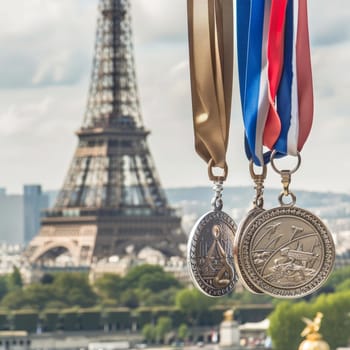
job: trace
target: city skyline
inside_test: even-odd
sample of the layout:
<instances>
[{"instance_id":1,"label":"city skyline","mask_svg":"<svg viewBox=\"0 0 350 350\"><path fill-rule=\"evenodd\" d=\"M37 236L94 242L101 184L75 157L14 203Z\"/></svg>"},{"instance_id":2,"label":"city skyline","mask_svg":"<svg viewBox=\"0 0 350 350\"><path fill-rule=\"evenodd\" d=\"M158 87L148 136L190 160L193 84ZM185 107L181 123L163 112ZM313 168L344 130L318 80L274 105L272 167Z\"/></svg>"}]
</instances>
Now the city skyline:
<instances>
[{"instance_id":1,"label":"city skyline","mask_svg":"<svg viewBox=\"0 0 350 350\"><path fill-rule=\"evenodd\" d=\"M0 42L2 46L0 61L0 158L3 165L0 177L0 185L7 188L8 192L19 193L24 183L41 183L45 189L57 189L61 187L78 140L74 134L82 122L88 93L97 15L97 0L26 0L15 0L2 5L0 11L4 20L0 25ZM136 65L143 119L146 127L152 131L149 142L163 186L174 187L210 185L205 164L194 151L188 61L186 9L186 1L156 0L132 0L132 6ZM346 128L350 123L347 118L350 102L346 95L350 82L346 72L346 64L350 58L350 12L344 0L336 0L336 7L323 0L309 3L310 31L314 82L315 104L314 127L302 153L303 162L300 171L292 178L292 188L319 191L350 192L347 175L350 171L350 161L346 156L350 146ZM243 148L243 135L237 78L235 78L231 130L228 158L230 173L227 186L252 185ZM267 186L280 187L280 179L270 171ZM18 13L18 8L22 8L23 18Z\"/></svg>"}]
</instances>

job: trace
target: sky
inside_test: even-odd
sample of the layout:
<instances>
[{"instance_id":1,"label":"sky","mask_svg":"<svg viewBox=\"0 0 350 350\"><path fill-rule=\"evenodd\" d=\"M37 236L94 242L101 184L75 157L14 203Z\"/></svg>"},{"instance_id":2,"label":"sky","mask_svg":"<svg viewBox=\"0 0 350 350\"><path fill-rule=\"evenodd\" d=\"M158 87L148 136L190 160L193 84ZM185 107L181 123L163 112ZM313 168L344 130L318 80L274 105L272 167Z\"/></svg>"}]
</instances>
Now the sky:
<instances>
[{"instance_id":1,"label":"sky","mask_svg":"<svg viewBox=\"0 0 350 350\"><path fill-rule=\"evenodd\" d=\"M74 133L82 123L87 98L95 37L97 9L98 0L12 0L1 3L0 11L0 187L6 187L9 193L21 193L23 184L40 183L45 190L59 189L62 184L77 144L77 138ZM148 140L163 187L182 187L210 185L207 175L207 166L194 150L188 59L186 5L186 0L131 0L132 6L134 41L137 76L144 124L152 132ZM315 100L314 126L301 155L302 159L301 169L292 177L291 189L301 189L315 191L350 192L349 176L350 172L350 76L349 72L350 54L350 8L348 0L309 0L309 16ZM243 127L240 107L236 64L235 73L230 138L227 159L229 169L228 186L252 185L243 146ZM280 187L280 178L269 168L266 187ZM292 166L293 160L279 163L281 167Z\"/></svg>"}]
</instances>

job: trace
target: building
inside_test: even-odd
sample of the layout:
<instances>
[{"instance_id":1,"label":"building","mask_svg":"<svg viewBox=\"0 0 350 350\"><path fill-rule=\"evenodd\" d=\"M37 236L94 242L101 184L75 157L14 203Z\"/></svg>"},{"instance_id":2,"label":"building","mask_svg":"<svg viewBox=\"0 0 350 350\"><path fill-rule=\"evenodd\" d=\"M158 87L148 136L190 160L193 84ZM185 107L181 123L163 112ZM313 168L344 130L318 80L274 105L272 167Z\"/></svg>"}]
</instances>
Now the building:
<instances>
[{"instance_id":1,"label":"building","mask_svg":"<svg viewBox=\"0 0 350 350\"><path fill-rule=\"evenodd\" d=\"M42 210L48 208L49 204L48 195L42 191L41 185L23 185L23 194L7 194L6 189L4 188L0 188L0 243L8 245L26 245L38 231L40 227L40 214Z\"/></svg>"},{"instance_id":2,"label":"building","mask_svg":"<svg viewBox=\"0 0 350 350\"><path fill-rule=\"evenodd\" d=\"M18 244L21 245L24 243L24 225L23 214L24 208L22 195L18 194L7 194L6 189L2 188L0 190L0 242L12 245Z\"/></svg>"},{"instance_id":3,"label":"building","mask_svg":"<svg viewBox=\"0 0 350 350\"><path fill-rule=\"evenodd\" d=\"M49 199L48 195L42 192L41 185L23 185L23 202L24 224L24 244L27 245L40 229L40 225L41 211L49 207Z\"/></svg>"}]
</instances>

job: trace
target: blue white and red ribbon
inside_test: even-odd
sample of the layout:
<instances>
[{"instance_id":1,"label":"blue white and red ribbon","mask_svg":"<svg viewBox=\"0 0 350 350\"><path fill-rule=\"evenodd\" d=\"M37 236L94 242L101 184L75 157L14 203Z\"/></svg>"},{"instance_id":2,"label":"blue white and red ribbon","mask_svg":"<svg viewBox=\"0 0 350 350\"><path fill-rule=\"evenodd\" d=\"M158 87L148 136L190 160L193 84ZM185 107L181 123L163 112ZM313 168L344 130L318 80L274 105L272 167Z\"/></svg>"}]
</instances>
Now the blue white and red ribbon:
<instances>
[{"instance_id":1,"label":"blue white and red ribbon","mask_svg":"<svg viewBox=\"0 0 350 350\"><path fill-rule=\"evenodd\" d=\"M269 109L268 88L267 63L267 55L266 57L270 6L270 1L260 0L237 0L237 37L239 74L241 99L245 129L246 143L246 150L248 158L252 158L256 164L264 164L262 149L263 147L263 133Z\"/></svg>"},{"instance_id":2,"label":"blue white and red ribbon","mask_svg":"<svg viewBox=\"0 0 350 350\"><path fill-rule=\"evenodd\" d=\"M313 102L311 64L307 15L307 0L237 0L237 37L240 89L246 140L246 150L248 158L252 158L255 164L260 165L268 162L269 152L263 153L264 145L270 150L277 150L280 155L296 155L302 148L309 134L311 128L313 115Z\"/></svg>"}]
</instances>

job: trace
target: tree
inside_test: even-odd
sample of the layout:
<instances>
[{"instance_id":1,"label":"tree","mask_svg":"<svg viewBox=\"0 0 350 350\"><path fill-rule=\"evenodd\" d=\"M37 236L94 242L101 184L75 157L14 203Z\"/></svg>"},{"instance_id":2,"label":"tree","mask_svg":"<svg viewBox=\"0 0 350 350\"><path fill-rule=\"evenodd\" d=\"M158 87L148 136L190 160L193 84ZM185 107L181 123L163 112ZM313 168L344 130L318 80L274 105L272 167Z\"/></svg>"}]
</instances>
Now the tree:
<instances>
[{"instance_id":1,"label":"tree","mask_svg":"<svg viewBox=\"0 0 350 350\"><path fill-rule=\"evenodd\" d=\"M136 290L129 289L127 290L121 294L120 298L120 302L121 306L123 306L131 308L135 308L139 306L139 300L138 295Z\"/></svg>"},{"instance_id":2,"label":"tree","mask_svg":"<svg viewBox=\"0 0 350 350\"><path fill-rule=\"evenodd\" d=\"M0 276L0 300L8 293L7 278L7 276Z\"/></svg>"},{"instance_id":3,"label":"tree","mask_svg":"<svg viewBox=\"0 0 350 350\"><path fill-rule=\"evenodd\" d=\"M8 288L11 292L11 290L20 289L23 287L23 283L21 274L19 270L16 266L14 266L13 271L8 277Z\"/></svg>"},{"instance_id":4,"label":"tree","mask_svg":"<svg viewBox=\"0 0 350 350\"><path fill-rule=\"evenodd\" d=\"M345 347L348 343L350 339L349 331L350 329L350 291L341 292L332 294L322 295L316 299L312 309L314 314L318 311L322 312L324 316L321 327L321 332L324 338L329 344L332 349L335 349L339 347Z\"/></svg>"},{"instance_id":5,"label":"tree","mask_svg":"<svg viewBox=\"0 0 350 350\"><path fill-rule=\"evenodd\" d=\"M274 349L279 350L293 350L297 349L302 339L301 340L300 334L304 326L302 321L302 317L313 318L313 313L307 302L302 302L295 304L291 302L280 302L277 306L269 318L270 322L269 333L272 339Z\"/></svg>"},{"instance_id":6,"label":"tree","mask_svg":"<svg viewBox=\"0 0 350 350\"><path fill-rule=\"evenodd\" d=\"M109 273L110 274L104 274L104 275L95 281L94 287L96 288L97 292L102 299L111 300L113 300L117 303L120 298L120 294L125 290L125 284L122 277L121 276Z\"/></svg>"},{"instance_id":7,"label":"tree","mask_svg":"<svg viewBox=\"0 0 350 350\"><path fill-rule=\"evenodd\" d=\"M22 309L25 305L35 309L42 310L46 308L47 304L53 300L57 299L56 295L55 290L51 285L36 284L32 284L23 290L23 294Z\"/></svg>"},{"instance_id":8,"label":"tree","mask_svg":"<svg viewBox=\"0 0 350 350\"><path fill-rule=\"evenodd\" d=\"M350 266L346 266L346 267L341 268L334 271L329 278L326 283L324 288L331 288L336 291L336 287L344 281L348 279L350 279Z\"/></svg>"},{"instance_id":9,"label":"tree","mask_svg":"<svg viewBox=\"0 0 350 350\"><path fill-rule=\"evenodd\" d=\"M147 290L148 292L146 296L145 294L145 297L141 299L143 306L171 306L175 305L175 301L176 295L179 290L179 289L173 287L168 289L162 290L158 292L153 292L149 290Z\"/></svg>"},{"instance_id":10,"label":"tree","mask_svg":"<svg viewBox=\"0 0 350 350\"><path fill-rule=\"evenodd\" d=\"M142 334L144 338L148 344L152 343L155 341L156 337L155 327L151 324L146 324L142 329Z\"/></svg>"},{"instance_id":11,"label":"tree","mask_svg":"<svg viewBox=\"0 0 350 350\"><path fill-rule=\"evenodd\" d=\"M72 306L89 307L96 305L97 301L97 295L93 291L90 285L86 274L78 273L73 273L63 272L55 275L54 281L52 285L55 291L56 299L63 302L68 306Z\"/></svg>"},{"instance_id":12,"label":"tree","mask_svg":"<svg viewBox=\"0 0 350 350\"><path fill-rule=\"evenodd\" d=\"M187 338L189 334L189 330L187 325L183 323L179 326L178 331L178 338L183 341L185 341Z\"/></svg>"},{"instance_id":13,"label":"tree","mask_svg":"<svg viewBox=\"0 0 350 350\"><path fill-rule=\"evenodd\" d=\"M216 300L212 298L206 296L200 292L196 289L184 289L179 291L176 295L176 305L180 310L184 312L187 317L189 323L193 325L197 325L200 317L203 313L207 312L216 302Z\"/></svg>"},{"instance_id":14,"label":"tree","mask_svg":"<svg viewBox=\"0 0 350 350\"><path fill-rule=\"evenodd\" d=\"M1 306L9 309L14 310L19 309L25 305L24 293L21 289L17 289L10 292L6 294L3 298L1 302Z\"/></svg>"},{"instance_id":15,"label":"tree","mask_svg":"<svg viewBox=\"0 0 350 350\"><path fill-rule=\"evenodd\" d=\"M301 319L305 317L312 319L319 310L324 314L320 331L325 339L329 344L332 350L347 345L349 340L350 318L349 319L350 309L350 291L346 291L332 294L325 294L320 296L312 303L298 302L300 303L291 303L285 302L278 304L276 308L269 318L270 322L269 332L273 342L273 347L278 350L296 350L302 339L299 335L305 326Z\"/></svg>"},{"instance_id":16,"label":"tree","mask_svg":"<svg viewBox=\"0 0 350 350\"><path fill-rule=\"evenodd\" d=\"M176 280L174 276L170 274L163 271L163 270L153 273L147 273L141 276L141 277L138 284L141 289L148 289L152 291L153 292L159 292L173 287L174 288L178 288L180 287L180 283Z\"/></svg>"},{"instance_id":17,"label":"tree","mask_svg":"<svg viewBox=\"0 0 350 350\"><path fill-rule=\"evenodd\" d=\"M155 328L156 338L158 343L164 343L164 339L166 334L171 331L172 327L172 321L170 317L162 316L157 321L156 327Z\"/></svg>"},{"instance_id":18,"label":"tree","mask_svg":"<svg viewBox=\"0 0 350 350\"><path fill-rule=\"evenodd\" d=\"M336 291L339 292L346 291L350 291L350 278L348 279L347 279L342 282L338 285L337 284Z\"/></svg>"},{"instance_id":19,"label":"tree","mask_svg":"<svg viewBox=\"0 0 350 350\"><path fill-rule=\"evenodd\" d=\"M172 287L179 287L180 285L178 281L170 274L167 273L159 266L144 264L144 265L133 267L124 278L124 284L125 288L134 288L149 289L156 292Z\"/></svg>"},{"instance_id":20,"label":"tree","mask_svg":"<svg viewBox=\"0 0 350 350\"><path fill-rule=\"evenodd\" d=\"M54 276L52 274L46 273L41 277L40 282L40 283L45 284L52 284L54 280Z\"/></svg>"}]
</instances>

